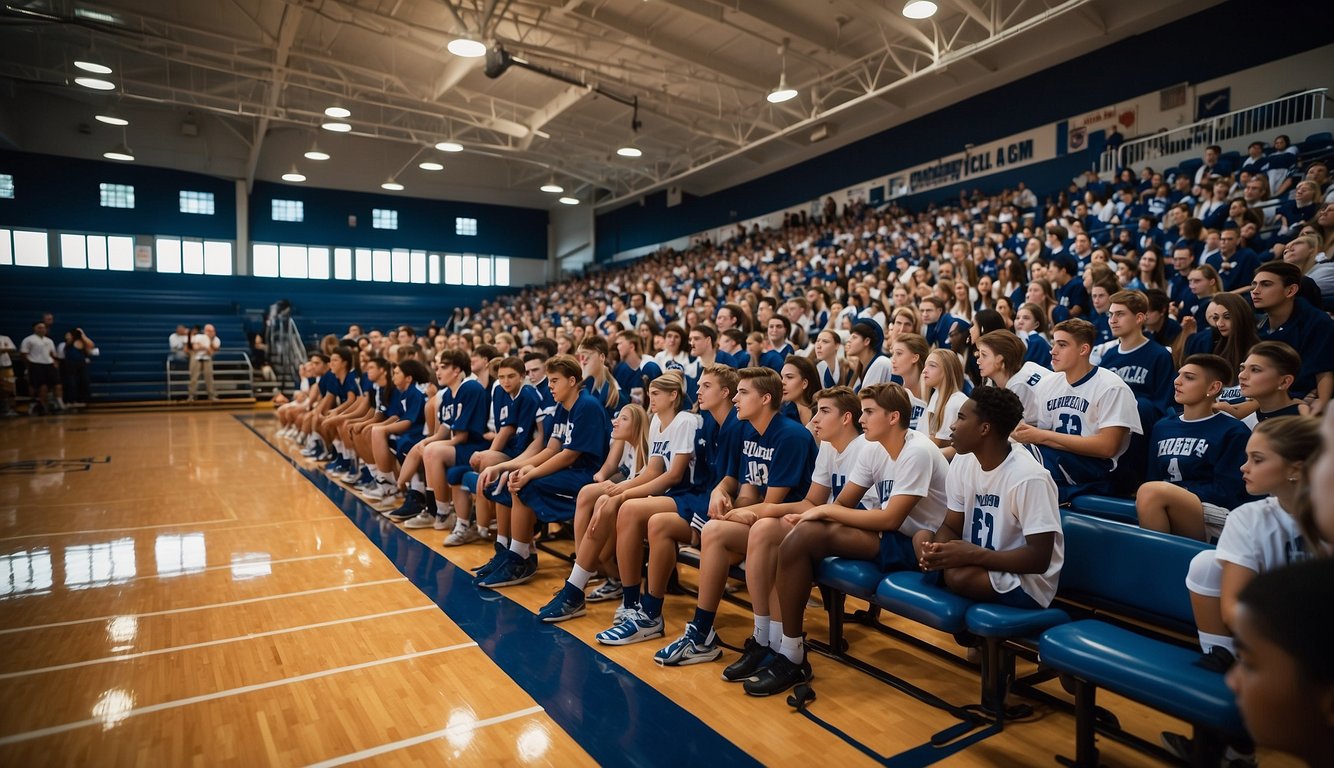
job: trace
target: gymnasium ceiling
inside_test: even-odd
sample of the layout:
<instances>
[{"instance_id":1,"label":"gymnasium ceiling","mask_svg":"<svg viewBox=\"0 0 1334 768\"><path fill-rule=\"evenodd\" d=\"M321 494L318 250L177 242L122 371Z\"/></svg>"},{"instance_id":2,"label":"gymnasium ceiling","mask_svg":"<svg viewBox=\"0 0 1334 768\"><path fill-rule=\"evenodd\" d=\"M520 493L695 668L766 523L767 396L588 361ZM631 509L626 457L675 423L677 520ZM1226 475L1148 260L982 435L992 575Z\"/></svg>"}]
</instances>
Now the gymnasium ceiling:
<instances>
[{"instance_id":1,"label":"gymnasium ceiling","mask_svg":"<svg viewBox=\"0 0 1334 768\"><path fill-rule=\"evenodd\" d=\"M132 148L137 162L237 179L277 181L295 166L311 186L376 192L391 175L406 188L399 194L553 208L558 196L537 190L552 179L586 207L611 208L670 185L700 195L773 171L1110 43L1207 8L1218 0L940 0L937 15L921 22L905 18L900 0L150 0L7 0L0 15L0 147L96 159L122 140ZM458 37L472 37L559 78L514 65L494 80L484 74L484 59L454 56L446 46ZM114 90L99 92L74 85L76 59L108 64ZM348 134L320 129L330 105L350 109ZM765 100L783 77L800 95L780 105ZM131 122L123 128L102 124L93 117L111 108ZM444 139L463 145L463 152L445 154L433 146ZM332 158L316 162L302 156L315 143ZM631 142L644 152L639 158L621 157L615 150ZM434 173L417 166L431 160L445 167Z\"/></svg>"}]
</instances>

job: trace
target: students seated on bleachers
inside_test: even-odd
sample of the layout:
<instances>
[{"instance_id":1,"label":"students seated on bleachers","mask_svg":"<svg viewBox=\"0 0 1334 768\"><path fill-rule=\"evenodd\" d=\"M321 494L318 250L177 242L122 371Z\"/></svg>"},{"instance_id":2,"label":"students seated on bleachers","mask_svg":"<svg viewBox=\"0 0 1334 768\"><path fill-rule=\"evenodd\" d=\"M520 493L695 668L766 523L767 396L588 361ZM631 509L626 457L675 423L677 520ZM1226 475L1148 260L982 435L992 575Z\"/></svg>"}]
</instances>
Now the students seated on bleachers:
<instances>
[{"instance_id":1,"label":"students seated on bleachers","mask_svg":"<svg viewBox=\"0 0 1334 768\"><path fill-rule=\"evenodd\" d=\"M822 388L827 388L849 384L851 371L841 354L844 344L837 331L830 329L823 329L815 336L813 355Z\"/></svg>"},{"instance_id":2,"label":"students seated on bleachers","mask_svg":"<svg viewBox=\"0 0 1334 768\"><path fill-rule=\"evenodd\" d=\"M862 444L855 457L828 441L822 442L813 484L825 476L821 466L834 466L836 472L850 462L841 490L831 486L828 500L784 515L755 522L747 552L747 582L754 600L757 586L751 584L751 571L757 564L751 550L767 530L779 541L775 601L766 597L767 606L776 611L767 623L758 606L754 634L747 642L741 658L724 672L724 680L744 681L744 692L756 696L773 695L811 678L804 647L804 614L816 568L825 557L834 556L874 561L884 571L915 568L911 537L919 531L934 532L942 523L946 509L945 478L949 463L927 437L908 428L911 407L905 389L893 383L864 388L859 394L863 436L849 442ZM852 392L822 391L820 405L824 417L847 418L834 403L850 397Z\"/></svg>"},{"instance_id":3,"label":"students seated on bleachers","mask_svg":"<svg viewBox=\"0 0 1334 768\"><path fill-rule=\"evenodd\" d=\"M738 369L748 367L750 358L746 346L746 333L737 328L719 329L718 347L720 356L724 355L731 360L731 367Z\"/></svg>"},{"instance_id":4,"label":"students seated on bleachers","mask_svg":"<svg viewBox=\"0 0 1334 768\"><path fill-rule=\"evenodd\" d=\"M940 448L947 459L953 458L955 452L951 446L951 430L959 409L968 396L964 391L964 370L957 354L951 350L937 349L930 352L923 368L921 380L928 393L927 404L919 425L922 432Z\"/></svg>"},{"instance_id":5,"label":"students seated on bleachers","mask_svg":"<svg viewBox=\"0 0 1334 768\"><path fill-rule=\"evenodd\" d=\"M894 376L901 380L902 385L908 393L913 407L909 427L913 429L925 431L925 425L920 422L926 408L926 394L922 379L922 369L931 350L923 336L915 334L899 334L892 343L890 353L891 370Z\"/></svg>"},{"instance_id":6,"label":"students seated on bleachers","mask_svg":"<svg viewBox=\"0 0 1334 768\"><path fill-rule=\"evenodd\" d=\"M620 331L615 338L615 346L619 359L613 368L613 376L622 394L628 401L642 406L646 404L646 385L663 373L656 359L643 357L643 341L634 331Z\"/></svg>"},{"instance_id":7,"label":"students seated on bleachers","mask_svg":"<svg viewBox=\"0 0 1334 768\"><path fill-rule=\"evenodd\" d=\"M1051 363L1051 347L1048 336L1049 324L1047 316L1039 305L1032 303L1024 303L1017 308L1014 320L1014 331L1025 345L1024 360L1033 362L1041 367L1049 368Z\"/></svg>"},{"instance_id":8,"label":"students seated on bleachers","mask_svg":"<svg viewBox=\"0 0 1334 768\"><path fill-rule=\"evenodd\" d=\"M690 362L690 356L686 348L686 331L681 325L670 324L665 327L663 333L664 347L653 358L662 371L676 370L684 373Z\"/></svg>"},{"instance_id":9,"label":"students seated on bleachers","mask_svg":"<svg viewBox=\"0 0 1334 768\"><path fill-rule=\"evenodd\" d=\"M1318 415L1323 412L1334 392L1334 321L1323 311L1298 298L1302 276L1299 267L1281 261L1269 261L1257 268L1251 291L1251 299L1257 313L1263 313L1258 332L1262 340L1284 342L1300 355L1301 366L1291 386L1291 392L1294 397L1306 399L1312 405L1312 412Z\"/></svg>"},{"instance_id":10,"label":"students seated on bleachers","mask_svg":"<svg viewBox=\"0 0 1334 768\"><path fill-rule=\"evenodd\" d=\"M1246 400L1222 409L1243 420L1251 429L1265 420L1282 416L1310 415L1311 411L1306 401L1297 399L1290 394L1296 375L1300 369L1301 360L1295 350L1283 342L1265 341L1254 344L1240 367L1238 377L1240 393Z\"/></svg>"},{"instance_id":11,"label":"students seated on bleachers","mask_svg":"<svg viewBox=\"0 0 1334 768\"><path fill-rule=\"evenodd\" d=\"M319 396L303 420L302 430L308 435L306 446L300 454L321 462L334 460L337 446L333 445L335 432L326 422L328 418L336 416L353 407L357 399L361 397L359 373L354 368L358 355L349 348L339 346L327 358L328 368L318 379Z\"/></svg>"},{"instance_id":12,"label":"students seated on bleachers","mask_svg":"<svg viewBox=\"0 0 1334 768\"><path fill-rule=\"evenodd\" d=\"M1150 288L1143 291L1148 303L1148 307L1143 328L1146 336L1169 349L1177 349L1181 334L1181 324L1169 314L1170 301L1165 291L1158 289Z\"/></svg>"},{"instance_id":13,"label":"students seated on bleachers","mask_svg":"<svg viewBox=\"0 0 1334 768\"><path fill-rule=\"evenodd\" d=\"M961 318L956 317L946 311L946 301L937 296L929 296L922 299L919 305L923 327L923 335L930 347L950 348L949 338L950 332L957 327L967 328L971 323Z\"/></svg>"},{"instance_id":14,"label":"students seated on bleachers","mask_svg":"<svg viewBox=\"0 0 1334 768\"><path fill-rule=\"evenodd\" d=\"M1006 389L979 386L961 409L954 426L954 445L958 453L950 465L946 481L947 509L942 525L935 531L919 530L911 538L918 567L929 573L940 573L946 587L969 599L1021 608L1046 608L1055 596L1064 555L1057 491L1050 474L1023 447L1012 445L1007 436L1021 423L1023 408L1018 397Z\"/></svg>"},{"instance_id":15,"label":"students seated on bleachers","mask_svg":"<svg viewBox=\"0 0 1334 768\"><path fill-rule=\"evenodd\" d=\"M1250 429L1233 417L1213 409L1220 394L1233 378L1233 370L1225 359L1208 353L1187 357L1174 382L1176 403L1183 408L1182 414L1165 416L1153 426L1149 439L1146 481L1137 491L1136 504L1139 525L1144 528L1209 542L1217 541L1230 507L1245 496L1240 467L1246 458L1245 447L1250 435Z\"/></svg>"},{"instance_id":16,"label":"students seated on bleachers","mask_svg":"<svg viewBox=\"0 0 1334 768\"><path fill-rule=\"evenodd\" d=\"M297 442L302 448L305 444L306 436L300 434L302 416L309 410L318 392L317 381L327 368L327 360L321 356L312 354L307 362L301 364L298 369L298 383L290 398L278 392L274 398L279 426L278 435Z\"/></svg>"},{"instance_id":17,"label":"students seated on bleachers","mask_svg":"<svg viewBox=\"0 0 1334 768\"><path fill-rule=\"evenodd\" d=\"M1192 318L1197 328L1203 327L1207 320L1207 308L1213 297L1224 294L1221 281L1213 267L1206 264L1194 267L1188 272L1186 280L1190 294L1180 303L1177 317L1184 326Z\"/></svg>"},{"instance_id":18,"label":"students seated on bleachers","mask_svg":"<svg viewBox=\"0 0 1334 768\"><path fill-rule=\"evenodd\" d=\"M600 336L588 335L579 343L575 356L580 364L583 373L582 386L594 399L603 404L608 420L618 411L621 405L629 402L629 396L626 392L624 399L618 384L609 371L607 364L610 351L607 341Z\"/></svg>"},{"instance_id":19,"label":"students seated on bleachers","mask_svg":"<svg viewBox=\"0 0 1334 768\"><path fill-rule=\"evenodd\" d=\"M737 389L738 375L735 370L718 364L702 370L697 393L699 420L693 440L692 470L686 479L665 476L665 482L674 482L664 494L649 496L644 489L633 491L634 497L617 502L621 507L613 524L617 543L617 563L623 590L622 602L611 627L595 636L600 644L623 645L663 636L664 628L661 612L668 581L676 565L676 544L688 544L710 519L708 510L712 490L722 481L740 450L741 423L732 402ZM649 543L648 583L642 584L644 540L646 535ZM670 382L664 382L663 392L669 395ZM678 465L685 460L672 457Z\"/></svg>"},{"instance_id":20,"label":"students seated on bleachers","mask_svg":"<svg viewBox=\"0 0 1334 768\"><path fill-rule=\"evenodd\" d=\"M692 390L696 387L702 370L716 364L733 365L731 357L717 350L718 332L710 325L702 323L689 328L687 341L691 356L691 361L686 371L688 385Z\"/></svg>"},{"instance_id":21,"label":"students seated on bleachers","mask_svg":"<svg viewBox=\"0 0 1334 768\"><path fill-rule=\"evenodd\" d=\"M791 419L804 426L809 425L815 409L814 394L821 390L819 374L815 366L808 358L791 353L786 358L780 372L780 379L782 383L782 402L779 414Z\"/></svg>"},{"instance_id":22,"label":"students seated on bleachers","mask_svg":"<svg viewBox=\"0 0 1334 768\"><path fill-rule=\"evenodd\" d=\"M1110 489L1110 475L1128 444L1132 433L1143 434L1133 393L1120 377L1108 370L1092 366L1089 359L1094 331L1091 322L1075 319L1058 324L1055 329L1052 355L1053 369L1058 375L1045 378L1038 387L1039 417L1036 427L1022 422L1012 435L1017 442L1034 446L1058 487L1062 503L1084 493L1107 494Z\"/></svg>"},{"instance_id":23,"label":"students seated on bleachers","mask_svg":"<svg viewBox=\"0 0 1334 768\"><path fill-rule=\"evenodd\" d=\"M738 419L743 421L737 454L728 460L728 471L710 495L709 520L701 534L699 589L695 614L678 640L655 653L655 661L668 667L716 660L721 653L713 629L713 621L727 580L729 568L744 558L745 539L754 514L744 509L758 502L785 503L805 498L817 453L814 440L805 428L777 413L781 399L781 380L768 369L751 367L738 371L736 402Z\"/></svg>"},{"instance_id":24,"label":"students seated on bleachers","mask_svg":"<svg viewBox=\"0 0 1334 768\"><path fill-rule=\"evenodd\" d=\"M370 469L375 485L368 488L359 487L365 497L375 502L390 502L397 495L397 474L400 464L405 461L410 451L425 438L427 396L426 391L433 378L424 364L417 360L408 359L394 365L391 373L394 390L394 401L386 412L385 420L371 427L370 441L374 466Z\"/></svg>"},{"instance_id":25,"label":"students seated on bleachers","mask_svg":"<svg viewBox=\"0 0 1334 768\"><path fill-rule=\"evenodd\" d=\"M343 475L355 467L355 449L345 438L347 434L346 426L351 422L360 420L373 411L371 397L372 378L361 368L363 355L348 345L336 349L331 361L339 360L346 353L358 361L348 369L351 375L338 385L343 389L344 399L326 414L319 427L319 432L329 447L333 457L324 468L325 473L335 477Z\"/></svg>"},{"instance_id":26,"label":"students seated on bleachers","mask_svg":"<svg viewBox=\"0 0 1334 768\"><path fill-rule=\"evenodd\" d=\"M997 387L1008 389L1019 397L1024 408L1024 422L1034 426L1039 422L1040 404L1038 397L1039 387L1044 378L1054 375L1052 371L1024 358L1024 344L1014 333L1004 330L987 332L977 340L977 362L980 374Z\"/></svg>"},{"instance_id":27,"label":"students seated on bleachers","mask_svg":"<svg viewBox=\"0 0 1334 768\"><path fill-rule=\"evenodd\" d=\"M1334 722L1329 715L1330 702L1334 697L1334 676L1329 659L1327 638L1334 634L1334 612L1311 608L1334 604L1334 559L1324 558L1261 574L1248 582L1238 594L1232 620L1238 663L1228 672L1227 681L1250 734L1258 746L1292 754L1309 766L1334 765Z\"/></svg>"},{"instance_id":28,"label":"students seated on bleachers","mask_svg":"<svg viewBox=\"0 0 1334 768\"><path fill-rule=\"evenodd\" d=\"M373 457L373 448L370 441L370 428L384 420L394 400L395 391L391 382L391 366L384 358L370 357L362 364L363 382L362 389L365 406L359 416L352 417L342 423L339 429L339 435L346 449L343 473L334 472L330 475L336 479L354 486L364 485L372 487L376 484L369 467Z\"/></svg>"},{"instance_id":29,"label":"students seated on bleachers","mask_svg":"<svg viewBox=\"0 0 1334 768\"><path fill-rule=\"evenodd\" d=\"M1236 653L1232 638L1238 592L1255 576L1324 553L1329 543L1306 540L1295 516L1309 500L1305 498L1305 481L1310 459L1320 447L1319 422L1314 417L1294 416L1272 419L1257 426L1247 444L1242 472L1247 493L1265 498L1238 506L1227 517L1216 550L1206 550L1193 557L1186 581L1190 594L1203 655L1200 665L1222 672L1232 665Z\"/></svg>"},{"instance_id":30,"label":"students seated on bleachers","mask_svg":"<svg viewBox=\"0 0 1334 768\"><path fill-rule=\"evenodd\" d=\"M1173 410L1173 382L1176 372L1172 354L1168 349L1146 337L1142 329L1149 309L1147 299L1137 291L1121 291L1110 297L1109 325L1116 340L1101 350L1099 365L1118 375L1130 388L1135 397L1141 425L1152 425ZM1143 441L1143 436L1132 438L1125 460L1131 473L1138 476L1144 464Z\"/></svg>"},{"instance_id":31,"label":"students seated on bleachers","mask_svg":"<svg viewBox=\"0 0 1334 768\"><path fill-rule=\"evenodd\" d=\"M1248 248L1240 248L1241 235L1239 229L1222 229L1219 235L1220 250L1203 258L1202 263L1214 268L1218 274L1222 283L1223 290L1230 292L1244 292L1248 289L1260 263L1254 251Z\"/></svg>"},{"instance_id":32,"label":"students seated on bleachers","mask_svg":"<svg viewBox=\"0 0 1334 768\"><path fill-rule=\"evenodd\" d=\"M870 322L856 322L847 336L846 349L846 359L852 374L851 379L854 390L890 381L893 372L891 359L883 354L884 334L882 327Z\"/></svg>"}]
</instances>

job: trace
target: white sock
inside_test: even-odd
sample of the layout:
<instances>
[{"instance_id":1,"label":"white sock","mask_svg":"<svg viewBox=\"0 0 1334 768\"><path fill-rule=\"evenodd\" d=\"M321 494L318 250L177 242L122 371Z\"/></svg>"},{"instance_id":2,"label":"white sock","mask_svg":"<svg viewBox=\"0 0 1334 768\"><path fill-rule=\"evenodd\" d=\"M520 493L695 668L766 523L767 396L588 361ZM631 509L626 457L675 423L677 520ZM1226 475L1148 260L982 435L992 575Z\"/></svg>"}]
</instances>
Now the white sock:
<instances>
[{"instance_id":1,"label":"white sock","mask_svg":"<svg viewBox=\"0 0 1334 768\"><path fill-rule=\"evenodd\" d=\"M1235 651L1234 640L1231 636L1219 635L1199 631L1198 636L1203 653L1207 653L1214 647L1220 647L1235 655Z\"/></svg>"},{"instance_id":2,"label":"white sock","mask_svg":"<svg viewBox=\"0 0 1334 768\"><path fill-rule=\"evenodd\" d=\"M769 628L768 646L776 652L780 650L780 645L784 638L782 621L772 621Z\"/></svg>"},{"instance_id":3,"label":"white sock","mask_svg":"<svg viewBox=\"0 0 1334 768\"><path fill-rule=\"evenodd\" d=\"M754 638L757 643L768 645L769 635L771 621L771 617L765 616L755 615L754 620Z\"/></svg>"},{"instance_id":4,"label":"white sock","mask_svg":"<svg viewBox=\"0 0 1334 768\"><path fill-rule=\"evenodd\" d=\"M436 514L441 517L447 517L449 513L448 504L447 502L441 501L437 497L436 506Z\"/></svg>"},{"instance_id":5,"label":"white sock","mask_svg":"<svg viewBox=\"0 0 1334 768\"><path fill-rule=\"evenodd\" d=\"M345 448L341 440L336 438L332 442L333 447L336 452L342 454Z\"/></svg>"},{"instance_id":6,"label":"white sock","mask_svg":"<svg viewBox=\"0 0 1334 768\"><path fill-rule=\"evenodd\" d=\"M373 477L377 482L381 482L385 481L387 473L377 467L372 467L371 470Z\"/></svg>"},{"instance_id":7,"label":"white sock","mask_svg":"<svg viewBox=\"0 0 1334 768\"><path fill-rule=\"evenodd\" d=\"M798 637L789 637L785 635L781 639L781 644L778 651L790 661L795 664L801 664L804 659L804 642L802 638Z\"/></svg>"},{"instance_id":8,"label":"white sock","mask_svg":"<svg viewBox=\"0 0 1334 768\"><path fill-rule=\"evenodd\" d=\"M497 534L495 539L498 544L507 549L508 549L511 542L509 537Z\"/></svg>"},{"instance_id":9,"label":"white sock","mask_svg":"<svg viewBox=\"0 0 1334 768\"><path fill-rule=\"evenodd\" d=\"M410 481L409 485L410 489L424 494L426 487L424 481L415 475Z\"/></svg>"},{"instance_id":10,"label":"white sock","mask_svg":"<svg viewBox=\"0 0 1334 768\"><path fill-rule=\"evenodd\" d=\"M570 584L581 591L585 589L594 573L583 568L576 563L573 567L571 574L568 580Z\"/></svg>"},{"instance_id":11,"label":"white sock","mask_svg":"<svg viewBox=\"0 0 1334 768\"><path fill-rule=\"evenodd\" d=\"M526 559L531 554L531 543L526 542L522 542L515 540L511 540L508 547L508 549L521 557Z\"/></svg>"}]
</instances>

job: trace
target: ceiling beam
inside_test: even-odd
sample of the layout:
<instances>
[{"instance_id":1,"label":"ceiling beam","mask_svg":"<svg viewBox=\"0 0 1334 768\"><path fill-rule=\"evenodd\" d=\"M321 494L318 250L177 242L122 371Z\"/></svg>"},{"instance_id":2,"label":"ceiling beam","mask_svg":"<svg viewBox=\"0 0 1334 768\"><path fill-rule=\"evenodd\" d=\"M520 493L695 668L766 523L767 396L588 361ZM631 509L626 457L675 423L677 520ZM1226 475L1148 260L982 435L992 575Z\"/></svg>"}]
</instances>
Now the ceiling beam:
<instances>
[{"instance_id":1,"label":"ceiling beam","mask_svg":"<svg viewBox=\"0 0 1334 768\"><path fill-rule=\"evenodd\" d=\"M265 102L265 114L258 120L246 167L245 179L248 192L253 190L256 171L265 136L268 130L270 121L269 116L277 107L283 91L286 77L288 60L292 45L302 20L303 9L296 5L285 5L283 9L283 13L278 34L271 75Z\"/></svg>"},{"instance_id":2,"label":"ceiling beam","mask_svg":"<svg viewBox=\"0 0 1334 768\"><path fill-rule=\"evenodd\" d=\"M950 0L970 18L976 22L985 29L988 34L992 34L995 30L991 18L986 15L972 0Z\"/></svg>"},{"instance_id":3,"label":"ceiling beam","mask_svg":"<svg viewBox=\"0 0 1334 768\"><path fill-rule=\"evenodd\" d=\"M526 122L529 133L520 140L519 149L524 150L529 149L538 131L553 119L581 101L592 91L585 87L570 86L559 93L546 104L534 111Z\"/></svg>"}]
</instances>

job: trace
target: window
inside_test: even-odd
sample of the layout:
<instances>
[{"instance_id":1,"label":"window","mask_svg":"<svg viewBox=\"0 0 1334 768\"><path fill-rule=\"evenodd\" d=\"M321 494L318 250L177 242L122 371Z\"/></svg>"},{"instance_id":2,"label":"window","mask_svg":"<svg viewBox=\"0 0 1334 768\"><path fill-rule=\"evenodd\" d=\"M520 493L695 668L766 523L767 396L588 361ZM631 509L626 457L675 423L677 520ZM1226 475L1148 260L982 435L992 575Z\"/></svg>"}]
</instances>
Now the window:
<instances>
[{"instance_id":1,"label":"window","mask_svg":"<svg viewBox=\"0 0 1334 768\"><path fill-rule=\"evenodd\" d=\"M181 241L182 261L182 271L187 274L199 275L204 273L203 243L199 241Z\"/></svg>"},{"instance_id":2,"label":"window","mask_svg":"<svg viewBox=\"0 0 1334 768\"><path fill-rule=\"evenodd\" d=\"M373 209L372 226L376 229L398 230L398 214L397 210L389 209Z\"/></svg>"},{"instance_id":3,"label":"window","mask_svg":"<svg viewBox=\"0 0 1334 768\"><path fill-rule=\"evenodd\" d=\"M182 268L181 241L176 238L158 238L156 242L157 266L157 271L164 273L180 273Z\"/></svg>"},{"instance_id":4,"label":"window","mask_svg":"<svg viewBox=\"0 0 1334 768\"><path fill-rule=\"evenodd\" d=\"M392 252L392 278L393 282L404 283L410 282L410 255L408 250L404 249L394 249Z\"/></svg>"},{"instance_id":5,"label":"window","mask_svg":"<svg viewBox=\"0 0 1334 768\"><path fill-rule=\"evenodd\" d=\"M215 211L214 193L182 190L179 197L180 212L189 214L214 215Z\"/></svg>"},{"instance_id":6,"label":"window","mask_svg":"<svg viewBox=\"0 0 1334 768\"><path fill-rule=\"evenodd\" d=\"M478 234L478 223L476 218L456 217L456 235L475 236Z\"/></svg>"},{"instance_id":7,"label":"window","mask_svg":"<svg viewBox=\"0 0 1334 768\"><path fill-rule=\"evenodd\" d=\"M293 245L279 245L279 276L285 278L307 278L309 270L307 250L305 246Z\"/></svg>"},{"instance_id":8,"label":"window","mask_svg":"<svg viewBox=\"0 0 1334 768\"><path fill-rule=\"evenodd\" d=\"M262 277L279 277L279 257L278 246L273 244L254 244L252 251L252 260L251 271L252 275Z\"/></svg>"},{"instance_id":9,"label":"window","mask_svg":"<svg viewBox=\"0 0 1334 768\"><path fill-rule=\"evenodd\" d=\"M228 276L232 275L234 270L232 244L228 241L203 241L204 275Z\"/></svg>"},{"instance_id":10,"label":"window","mask_svg":"<svg viewBox=\"0 0 1334 768\"><path fill-rule=\"evenodd\" d=\"M510 260L506 257L496 257L494 260L494 285L499 286L510 286Z\"/></svg>"},{"instance_id":11,"label":"window","mask_svg":"<svg viewBox=\"0 0 1334 768\"><path fill-rule=\"evenodd\" d=\"M492 283L492 259L489 257L479 257L478 262L478 285L483 286L490 286Z\"/></svg>"},{"instance_id":12,"label":"window","mask_svg":"<svg viewBox=\"0 0 1334 768\"><path fill-rule=\"evenodd\" d=\"M330 276L330 252L328 248L324 247L310 247L308 250L309 278L313 279L328 280Z\"/></svg>"},{"instance_id":13,"label":"window","mask_svg":"<svg viewBox=\"0 0 1334 768\"><path fill-rule=\"evenodd\" d=\"M62 268L122 271L133 271L133 238L121 236L87 235L65 233L60 235L61 263Z\"/></svg>"},{"instance_id":14,"label":"window","mask_svg":"<svg viewBox=\"0 0 1334 768\"><path fill-rule=\"evenodd\" d=\"M61 252L61 266L65 268L74 268L83 269L87 267L86 241L84 235L62 234L60 238Z\"/></svg>"},{"instance_id":15,"label":"window","mask_svg":"<svg viewBox=\"0 0 1334 768\"><path fill-rule=\"evenodd\" d=\"M462 284L462 256L455 254L446 254L444 260L445 269L444 273L445 277L445 283L451 285L458 285Z\"/></svg>"},{"instance_id":16,"label":"window","mask_svg":"<svg viewBox=\"0 0 1334 768\"><path fill-rule=\"evenodd\" d=\"M352 250L347 248L336 248L334 251L334 277L339 280L348 280L352 279Z\"/></svg>"},{"instance_id":17,"label":"window","mask_svg":"<svg viewBox=\"0 0 1334 768\"><path fill-rule=\"evenodd\" d=\"M165 237L159 237L156 241L158 272L203 275L228 276L233 275L232 243L228 241L207 241ZM126 254L132 269L133 247L132 242L128 244ZM256 271L257 276L267 276Z\"/></svg>"},{"instance_id":18,"label":"window","mask_svg":"<svg viewBox=\"0 0 1334 768\"><path fill-rule=\"evenodd\" d=\"M13 176L10 174L0 174L0 198L11 199L15 198L15 190Z\"/></svg>"},{"instance_id":19,"label":"window","mask_svg":"<svg viewBox=\"0 0 1334 768\"><path fill-rule=\"evenodd\" d=\"M391 273L391 253L387 250L373 250L372 273L372 279L377 282L391 282L392 278Z\"/></svg>"},{"instance_id":20,"label":"window","mask_svg":"<svg viewBox=\"0 0 1334 768\"><path fill-rule=\"evenodd\" d=\"M466 254L462 257L462 285L474 286L477 285L477 259L476 255Z\"/></svg>"},{"instance_id":21,"label":"window","mask_svg":"<svg viewBox=\"0 0 1334 768\"><path fill-rule=\"evenodd\" d=\"M440 283L441 271L440 255L432 253L429 257L429 271L428 282L432 284L436 284Z\"/></svg>"},{"instance_id":22,"label":"window","mask_svg":"<svg viewBox=\"0 0 1334 768\"><path fill-rule=\"evenodd\" d=\"M373 260L371 250L359 248L355 250L355 278L357 281L368 282L372 280L372 266Z\"/></svg>"},{"instance_id":23,"label":"window","mask_svg":"<svg viewBox=\"0 0 1334 768\"><path fill-rule=\"evenodd\" d=\"M423 284L427 282L426 255L425 251L411 251L410 276L411 283Z\"/></svg>"},{"instance_id":24,"label":"window","mask_svg":"<svg viewBox=\"0 0 1334 768\"><path fill-rule=\"evenodd\" d=\"M273 199L271 217L273 221L302 222L304 219L304 209L302 201L294 200Z\"/></svg>"},{"instance_id":25,"label":"window","mask_svg":"<svg viewBox=\"0 0 1334 768\"><path fill-rule=\"evenodd\" d=\"M100 192L100 206L105 207L131 209L135 207L134 188L132 185L103 183L99 184Z\"/></svg>"},{"instance_id":26,"label":"window","mask_svg":"<svg viewBox=\"0 0 1334 768\"><path fill-rule=\"evenodd\" d=\"M12 235L13 241L13 265L20 266L48 267L50 263L47 232L42 231L14 231Z\"/></svg>"}]
</instances>

